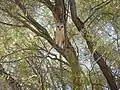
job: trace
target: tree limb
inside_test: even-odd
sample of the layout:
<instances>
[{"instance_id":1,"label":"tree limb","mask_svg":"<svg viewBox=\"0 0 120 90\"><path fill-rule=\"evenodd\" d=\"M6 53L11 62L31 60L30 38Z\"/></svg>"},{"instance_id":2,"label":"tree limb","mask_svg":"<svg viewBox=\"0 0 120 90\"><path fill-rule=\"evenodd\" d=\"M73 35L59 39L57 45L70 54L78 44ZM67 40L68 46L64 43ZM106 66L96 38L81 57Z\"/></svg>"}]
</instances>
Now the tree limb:
<instances>
[{"instance_id":1,"label":"tree limb","mask_svg":"<svg viewBox=\"0 0 120 90\"><path fill-rule=\"evenodd\" d=\"M111 2L111 0L110 1L106 1L101 3L97 5L92 8L93 11L84 22L85 24L96 12L97 11L105 6Z\"/></svg>"},{"instance_id":2,"label":"tree limb","mask_svg":"<svg viewBox=\"0 0 120 90\"><path fill-rule=\"evenodd\" d=\"M76 9L75 0L69 0L70 4L70 8L72 20L76 26L79 32L80 31L82 31L80 30L84 28L84 24L77 15Z\"/></svg>"},{"instance_id":3,"label":"tree limb","mask_svg":"<svg viewBox=\"0 0 120 90\"><path fill-rule=\"evenodd\" d=\"M1 22L0 20L0 23L8 26L19 27L26 27L23 25L18 25L10 24L5 22Z\"/></svg>"}]
</instances>

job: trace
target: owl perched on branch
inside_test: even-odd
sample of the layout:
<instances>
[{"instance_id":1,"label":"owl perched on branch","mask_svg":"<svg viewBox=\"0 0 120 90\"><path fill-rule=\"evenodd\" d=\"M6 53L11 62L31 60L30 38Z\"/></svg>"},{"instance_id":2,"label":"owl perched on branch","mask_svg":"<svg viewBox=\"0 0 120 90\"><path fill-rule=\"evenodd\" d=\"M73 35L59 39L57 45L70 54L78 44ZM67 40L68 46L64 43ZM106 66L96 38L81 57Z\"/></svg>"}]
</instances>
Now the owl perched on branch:
<instances>
[{"instance_id":1,"label":"owl perched on branch","mask_svg":"<svg viewBox=\"0 0 120 90\"><path fill-rule=\"evenodd\" d=\"M55 37L55 42L59 47L63 47L65 39L64 32L64 23L60 23L60 22L56 24L56 28Z\"/></svg>"}]
</instances>

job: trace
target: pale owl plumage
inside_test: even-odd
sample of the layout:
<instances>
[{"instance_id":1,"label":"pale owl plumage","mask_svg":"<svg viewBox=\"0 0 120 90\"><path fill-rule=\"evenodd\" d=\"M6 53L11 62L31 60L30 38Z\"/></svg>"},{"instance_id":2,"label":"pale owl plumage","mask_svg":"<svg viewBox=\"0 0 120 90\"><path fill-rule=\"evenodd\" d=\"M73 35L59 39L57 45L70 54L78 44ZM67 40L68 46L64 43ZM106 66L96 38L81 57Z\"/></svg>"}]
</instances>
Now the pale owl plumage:
<instances>
[{"instance_id":1,"label":"pale owl plumage","mask_svg":"<svg viewBox=\"0 0 120 90\"><path fill-rule=\"evenodd\" d=\"M62 47L64 43L65 38L64 33L64 24L62 23L57 23L56 26L56 31L55 38L55 42L58 46Z\"/></svg>"}]
</instances>

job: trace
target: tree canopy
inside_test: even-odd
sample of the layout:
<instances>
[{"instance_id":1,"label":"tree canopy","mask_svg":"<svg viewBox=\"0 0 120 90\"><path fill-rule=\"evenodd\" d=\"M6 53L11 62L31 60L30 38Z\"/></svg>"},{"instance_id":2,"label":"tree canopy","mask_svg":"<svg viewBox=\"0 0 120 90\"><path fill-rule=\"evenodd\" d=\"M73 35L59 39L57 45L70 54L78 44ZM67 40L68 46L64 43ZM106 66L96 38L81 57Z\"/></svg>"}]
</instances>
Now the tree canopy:
<instances>
[{"instance_id":1,"label":"tree canopy","mask_svg":"<svg viewBox=\"0 0 120 90\"><path fill-rule=\"evenodd\" d=\"M119 90L120 88L120 12L120 0L0 0L0 90ZM56 23L61 21L64 25L65 42L65 46L62 48L55 44L55 39ZM59 56L63 56L60 58Z\"/></svg>"}]
</instances>

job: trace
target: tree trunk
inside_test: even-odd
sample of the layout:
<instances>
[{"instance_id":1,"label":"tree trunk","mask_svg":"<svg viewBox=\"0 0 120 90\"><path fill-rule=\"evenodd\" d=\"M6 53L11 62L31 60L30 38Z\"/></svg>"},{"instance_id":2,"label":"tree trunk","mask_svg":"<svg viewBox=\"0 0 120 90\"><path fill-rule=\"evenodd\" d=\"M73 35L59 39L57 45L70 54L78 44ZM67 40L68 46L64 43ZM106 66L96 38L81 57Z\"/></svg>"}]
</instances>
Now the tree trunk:
<instances>
[{"instance_id":1,"label":"tree trunk","mask_svg":"<svg viewBox=\"0 0 120 90\"><path fill-rule=\"evenodd\" d=\"M71 80L72 89L75 90L83 90L82 84L81 80L82 82L81 77L81 71L82 71L80 66L78 58L74 49L70 43L70 41L67 45L69 46L66 48L65 49L65 57L69 64L71 69L71 76L73 77L70 78Z\"/></svg>"}]
</instances>

